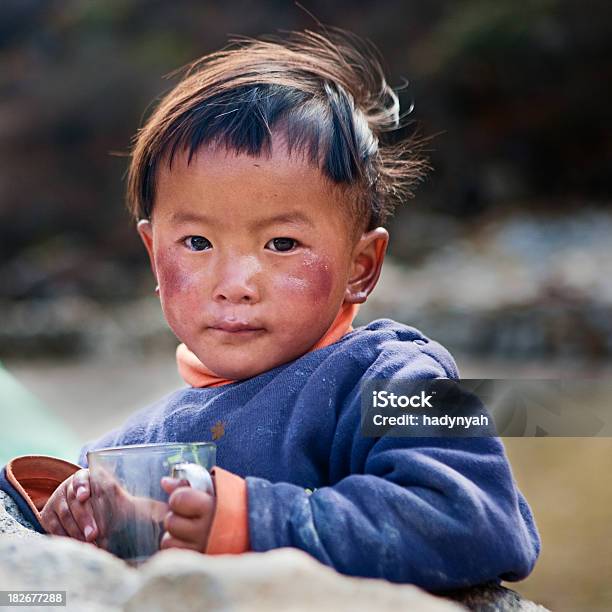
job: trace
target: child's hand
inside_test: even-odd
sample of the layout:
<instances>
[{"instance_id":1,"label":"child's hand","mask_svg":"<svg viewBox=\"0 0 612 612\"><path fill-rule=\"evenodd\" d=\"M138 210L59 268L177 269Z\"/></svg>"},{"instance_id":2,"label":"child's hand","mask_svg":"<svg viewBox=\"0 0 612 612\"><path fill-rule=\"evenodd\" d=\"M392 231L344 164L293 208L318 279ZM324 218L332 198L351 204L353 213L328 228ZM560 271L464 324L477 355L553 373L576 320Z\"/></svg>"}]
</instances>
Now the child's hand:
<instances>
[{"instance_id":1,"label":"child's hand","mask_svg":"<svg viewBox=\"0 0 612 612\"><path fill-rule=\"evenodd\" d=\"M160 544L160 549L173 548L184 548L204 552L206 548L215 508L215 498L210 494L191 488L186 481L168 477L164 477L161 481L162 488L169 494L169 510L164 519L164 527L165 531Z\"/></svg>"},{"instance_id":2,"label":"child's hand","mask_svg":"<svg viewBox=\"0 0 612 612\"><path fill-rule=\"evenodd\" d=\"M160 524L167 512L167 504L147 497L140 497L130 494L113 473L99 466L96 471L95 478L91 480L91 491L90 495L91 503L97 525L96 545L108 551L111 542L116 536L128 523L136 521L152 521Z\"/></svg>"},{"instance_id":3,"label":"child's hand","mask_svg":"<svg viewBox=\"0 0 612 612\"><path fill-rule=\"evenodd\" d=\"M54 491L41 512L41 525L49 534L71 537L83 541L92 542L97 538L98 531L90 499L89 470L81 469L67 479Z\"/></svg>"}]
</instances>

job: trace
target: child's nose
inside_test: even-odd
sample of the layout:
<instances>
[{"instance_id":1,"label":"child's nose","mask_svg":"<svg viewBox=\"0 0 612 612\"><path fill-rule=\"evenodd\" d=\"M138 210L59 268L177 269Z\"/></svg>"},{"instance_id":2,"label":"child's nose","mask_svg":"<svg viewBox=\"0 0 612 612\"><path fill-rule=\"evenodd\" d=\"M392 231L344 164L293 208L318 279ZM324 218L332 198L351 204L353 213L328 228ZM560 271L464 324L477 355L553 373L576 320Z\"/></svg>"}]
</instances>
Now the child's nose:
<instances>
[{"instance_id":1,"label":"child's nose","mask_svg":"<svg viewBox=\"0 0 612 612\"><path fill-rule=\"evenodd\" d=\"M228 262L219 271L218 280L215 287L213 296L214 300L219 302L242 303L253 303L259 301L259 292L254 278L259 269L259 264L249 258L236 258Z\"/></svg>"}]
</instances>

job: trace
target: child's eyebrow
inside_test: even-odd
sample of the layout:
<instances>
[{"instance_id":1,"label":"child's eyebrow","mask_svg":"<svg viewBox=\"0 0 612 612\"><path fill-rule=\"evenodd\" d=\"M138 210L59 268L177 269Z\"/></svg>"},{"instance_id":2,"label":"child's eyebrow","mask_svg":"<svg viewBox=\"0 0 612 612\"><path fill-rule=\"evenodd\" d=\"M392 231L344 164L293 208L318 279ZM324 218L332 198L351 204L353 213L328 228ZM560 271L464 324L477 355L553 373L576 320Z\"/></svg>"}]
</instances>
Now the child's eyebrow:
<instances>
[{"instance_id":1,"label":"child's eyebrow","mask_svg":"<svg viewBox=\"0 0 612 612\"><path fill-rule=\"evenodd\" d=\"M190 212L178 211L180 212L173 212L170 216L171 221L178 224L183 223L191 223L198 222L210 224L214 224L214 220L209 218L204 215L199 214Z\"/></svg>"},{"instance_id":2,"label":"child's eyebrow","mask_svg":"<svg viewBox=\"0 0 612 612\"><path fill-rule=\"evenodd\" d=\"M313 223L309 217L303 213L298 211L282 213L267 218L255 220L251 225L252 229L259 230L271 225L284 223L289 224L298 224L307 225L313 228ZM171 218L172 222L177 223L189 223L198 222L213 226L217 225L217 220L202 214L192 212L180 211L172 213Z\"/></svg>"},{"instance_id":3,"label":"child's eyebrow","mask_svg":"<svg viewBox=\"0 0 612 612\"><path fill-rule=\"evenodd\" d=\"M291 224L301 224L311 226L312 228L313 224L309 217L298 211L293 212L282 213L266 218L255 221L252 225L253 229L261 229L271 225L284 223Z\"/></svg>"}]
</instances>

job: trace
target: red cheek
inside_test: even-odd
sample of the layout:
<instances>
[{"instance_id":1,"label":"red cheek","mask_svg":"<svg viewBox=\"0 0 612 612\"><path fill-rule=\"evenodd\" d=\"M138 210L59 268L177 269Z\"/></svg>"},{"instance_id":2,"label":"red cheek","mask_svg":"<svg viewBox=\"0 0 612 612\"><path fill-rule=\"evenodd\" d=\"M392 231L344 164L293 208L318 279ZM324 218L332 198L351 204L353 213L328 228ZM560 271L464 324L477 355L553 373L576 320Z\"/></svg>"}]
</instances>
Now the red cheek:
<instances>
[{"instance_id":1,"label":"red cheek","mask_svg":"<svg viewBox=\"0 0 612 612\"><path fill-rule=\"evenodd\" d=\"M170 327L179 339L185 342L190 341L193 323L197 323L199 298L199 292L194 289L198 284L198 277L177 262L174 256L167 254L160 254L156 260L156 267L160 291L161 304L164 315Z\"/></svg>"},{"instance_id":2,"label":"red cheek","mask_svg":"<svg viewBox=\"0 0 612 612\"><path fill-rule=\"evenodd\" d=\"M322 257L310 256L304 258L301 262L295 274L288 275L284 278L282 283L285 290L291 293L298 294L302 297L317 303L327 300L331 294L334 278L334 273L328 259Z\"/></svg>"},{"instance_id":3,"label":"red cheek","mask_svg":"<svg viewBox=\"0 0 612 612\"><path fill-rule=\"evenodd\" d=\"M181 268L173 258L165 254L158 256L156 263L159 284L163 294L170 296L182 292L190 285L191 279L189 274Z\"/></svg>"}]
</instances>

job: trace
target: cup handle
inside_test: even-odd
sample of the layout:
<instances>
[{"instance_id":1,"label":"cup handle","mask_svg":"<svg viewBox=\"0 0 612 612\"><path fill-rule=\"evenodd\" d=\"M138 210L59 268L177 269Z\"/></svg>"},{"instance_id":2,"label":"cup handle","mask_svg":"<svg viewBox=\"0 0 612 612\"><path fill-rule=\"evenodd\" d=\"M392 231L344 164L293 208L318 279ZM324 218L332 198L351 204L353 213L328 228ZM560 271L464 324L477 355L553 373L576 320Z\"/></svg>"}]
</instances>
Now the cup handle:
<instances>
[{"instance_id":1,"label":"cup handle","mask_svg":"<svg viewBox=\"0 0 612 612\"><path fill-rule=\"evenodd\" d=\"M208 470L202 466L197 464L186 462L173 465L171 476L175 478L187 480L192 488L208 493L211 495L215 495L214 487L212 479Z\"/></svg>"}]
</instances>

